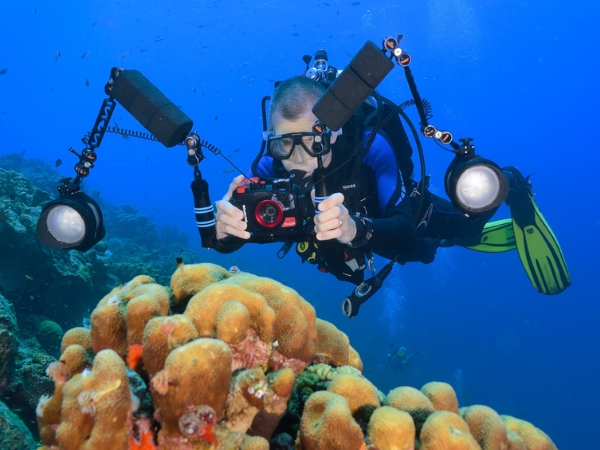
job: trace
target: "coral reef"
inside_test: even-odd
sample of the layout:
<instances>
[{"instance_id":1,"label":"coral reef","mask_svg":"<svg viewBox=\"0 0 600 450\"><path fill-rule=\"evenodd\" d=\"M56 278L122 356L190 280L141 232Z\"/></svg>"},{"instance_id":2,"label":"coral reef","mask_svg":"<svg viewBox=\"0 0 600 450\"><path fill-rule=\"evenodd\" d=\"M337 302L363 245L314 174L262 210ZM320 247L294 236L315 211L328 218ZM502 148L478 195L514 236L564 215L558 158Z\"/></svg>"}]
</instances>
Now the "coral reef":
<instances>
[{"instance_id":1,"label":"coral reef","mask_svg":"<svg viewBox=\"0 0 600 450\"><path fill-rule=\"evenodd\" d=\"M98 192L88 193L101 207L107 232L106 238L86 253L51 249L39 244L36 238L35 227L43 204L57 196L56 187L64 176L42 161L17 154L2 154L0 159L0 247L9 255L19 255L0 259L0 293L13 304L17 314L26 318L32 310L66 329L81 324L81 318L88 316L97 298L141 273L148 274L162 285L167 285L175 264L175 254L187 261L197 260L198 256L192 251L182 249L188 237L172 226L160 234L156 230L156 225L133 208L126 205L119 207L104 201Z\"/></svg>"},{"instance_id":2,"label":"coral reef","mask_svg":"<svg viewBox=\"0 0 600 450\"><path fill-rule=\"evenodd\" d=\"M11 304L0 294L0 395L5 391L8 383L9 369L10 369L17 351L18 339L17 341L18 327L14 311Z\"/></svg>"},{"instance_id":3,"label":"coral reef","mask_svg":"<svg viewBox=\"0 0 600 450\"><path fill-rule=\"evenodd\" d=\"M34 440L30 432L20 418L9 409L4 403L0 401L0 448L4 450L27 450L35 448Z\"/></svg>"},{"instance_id":4,"label":"coral reef","mask_svg":"<svg viewBox=\"0 0 600 450\"><path fill-rule=\"evenodd\" d=\"M44 448L78 449L95 448L108 441L115 450L128 448L193 449L340 449L468 449L507 448L509 442L515 442L514 448L554 449L551 439L531 424L509 416L500 416L490 408L478 405L459 409L455 392L449 384L429 382L420 389L405 386L392 389L386 397L361 373L362 362L344 334L328 322L317 319L313 308L296 292L270 279L243 273L233 275L212 264L195 264L176 269L171 285L179 290L180 301L187 302L184 314L172 314L164 289L147 276L139 276L100 299L92 314L92 332L79 328L64 333L60 360L49 365L47 372L54 382L54 395L41 397L37 407L38 424ZM91 371L85 367L93 356Z\"/></svg>"}]
</instances>

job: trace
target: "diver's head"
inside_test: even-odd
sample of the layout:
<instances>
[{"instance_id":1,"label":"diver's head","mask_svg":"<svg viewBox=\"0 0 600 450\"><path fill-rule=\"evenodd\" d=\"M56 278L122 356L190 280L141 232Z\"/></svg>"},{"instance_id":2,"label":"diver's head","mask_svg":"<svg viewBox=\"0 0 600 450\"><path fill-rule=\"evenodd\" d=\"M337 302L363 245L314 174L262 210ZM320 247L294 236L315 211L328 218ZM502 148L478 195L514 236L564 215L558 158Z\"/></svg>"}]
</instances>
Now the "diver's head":
<instances>
[{"instance_id":1,"label":"diver's head","mask_svg":"<svg viewBox=\"0 0 600 450\"><path fill-rule=\"evenodd\" d=\"M294 138L283 139L273 143L269 148L269 154L281 160L286 171L299 170L306 172L306 176L310 176L317 167L317 157L310 154L314 135L311 136L313 126L318 119L312 112L312 108L325 92L325 88L318 82L302 76L298 76L287 80L278 85L271 98L269 116L274 135L286 135L297 134ZM330 151L322 157L324 167L329 166L332 156ZM330 140L331 145L335 142L337 135L332 133Z\"/></svg>"},{"instance_id":2,"label":"diver's head","mask_svg":"<svg viewBox=\"0 0 600 450\"><path fill-rule=\"evenodd\" d=\"M398 357L402 357L407 353L407 349L404 347L400 347L396 353L396 354Z\"/></svg>"}]
</instances>

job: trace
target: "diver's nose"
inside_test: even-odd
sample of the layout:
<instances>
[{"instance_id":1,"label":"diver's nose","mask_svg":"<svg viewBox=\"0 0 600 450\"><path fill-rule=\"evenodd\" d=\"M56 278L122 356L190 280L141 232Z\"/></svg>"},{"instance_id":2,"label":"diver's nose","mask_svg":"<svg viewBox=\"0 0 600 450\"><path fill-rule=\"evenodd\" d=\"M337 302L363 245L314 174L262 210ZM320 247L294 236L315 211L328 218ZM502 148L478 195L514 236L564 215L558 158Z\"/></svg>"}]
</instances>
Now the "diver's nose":
<instances>
[{"instance_id":1,"label":"diver's nose","mask_svg":"<svg viewBox=\"0 0 600 450\"><path fill-rule=\"evenodd\" d=\"M294 162L298 164L302 164L304 162L305 158L305 154L304 150L300 145L296 145L293 150L293 158Z\"/></svg>"}]
</instances>

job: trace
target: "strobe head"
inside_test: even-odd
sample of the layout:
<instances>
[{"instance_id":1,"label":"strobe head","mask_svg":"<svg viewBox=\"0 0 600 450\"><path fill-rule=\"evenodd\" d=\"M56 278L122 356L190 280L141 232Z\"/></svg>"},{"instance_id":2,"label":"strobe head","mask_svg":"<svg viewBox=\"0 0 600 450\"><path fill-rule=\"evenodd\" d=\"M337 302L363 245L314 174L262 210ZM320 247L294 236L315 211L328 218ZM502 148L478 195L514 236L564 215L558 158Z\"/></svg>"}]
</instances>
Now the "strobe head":
<instances>
[{"instance_id":1,"label":"strobe head","mask_svg":"<svg viewBox=\"0 0 600 450\"><path fill-rule=\"evenodd\" d=\"M469 143L471 139L465 139L463 145L457 152L456 156L448 168L445 175L445 188L447 194L456 208L464 214L471 217L477 217L485 214L495 209L507 198L510 187L507 179L499 166L491 161L474 154L474 147Z\"/></svg>"},{"instance_id":2,"label":"strobe head","mask_svg":"<svg viewBox=\"0 0 600 450\"><path fill-rule=\"evenodd\" d=\"M102 213L97 203L83 192L78 192L52 201L44 206L36 227L36 233L41 242L49 247L59 249L85 251L89 250L105 236Z\"/></svg>"}]
</instances>

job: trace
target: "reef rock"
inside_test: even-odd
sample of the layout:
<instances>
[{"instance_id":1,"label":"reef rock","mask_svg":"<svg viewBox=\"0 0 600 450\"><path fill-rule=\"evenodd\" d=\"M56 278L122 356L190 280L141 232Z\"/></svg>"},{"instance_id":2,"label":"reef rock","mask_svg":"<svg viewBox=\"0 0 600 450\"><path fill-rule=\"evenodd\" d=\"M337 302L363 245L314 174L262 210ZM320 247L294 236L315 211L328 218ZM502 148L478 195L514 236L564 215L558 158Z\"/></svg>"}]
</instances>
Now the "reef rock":
<instances>
[{"instance_id":1,"label":"reef rock","mask_svg":"<svg viewBox=\"0 0 600 450\"><path fill-rule=\"evenodd\" d=\"M1 294L0 296L0 394L4 392L7 384L7 378L17 350L18 343L17 336L18 330L17 323L13 307Z\"/></svg>"},{"instance_id":2,"label":"reef rock","mask_svg":"<svg viewBox=\"0 0 600 450\"><path fill-rule=\"evenodd\" d=\"M0 401L0 448L4 450L27 450L36 448L32 435L20 418L13 413L4 403Z\"/></svg>"}]
</instances>

